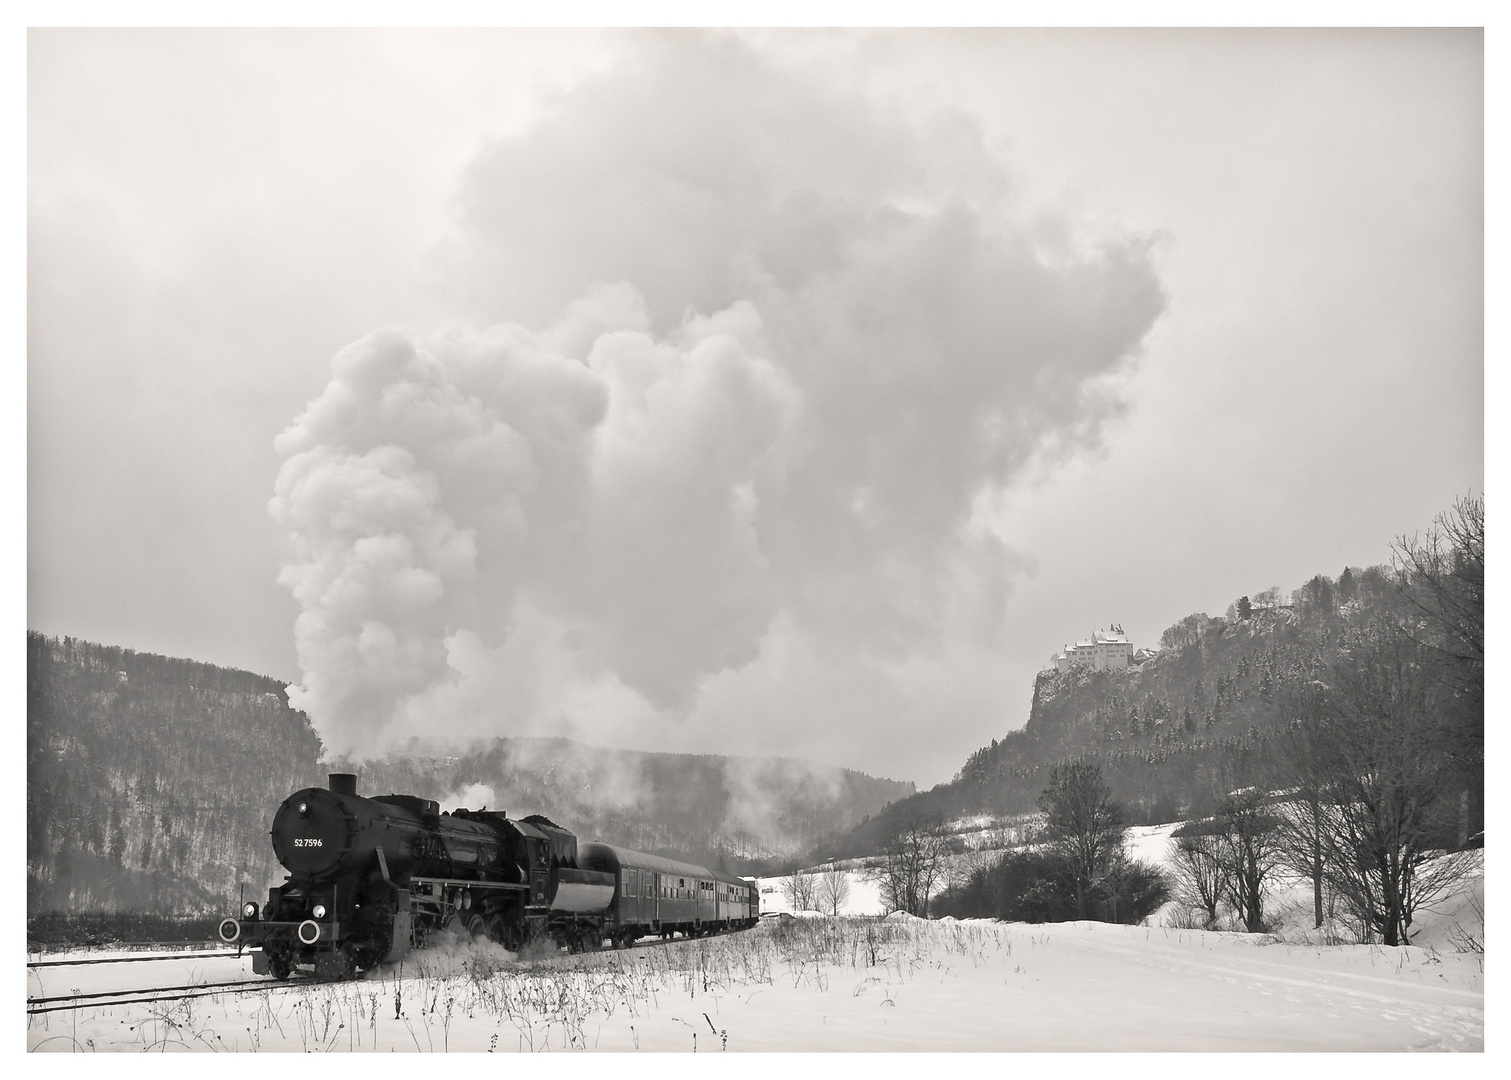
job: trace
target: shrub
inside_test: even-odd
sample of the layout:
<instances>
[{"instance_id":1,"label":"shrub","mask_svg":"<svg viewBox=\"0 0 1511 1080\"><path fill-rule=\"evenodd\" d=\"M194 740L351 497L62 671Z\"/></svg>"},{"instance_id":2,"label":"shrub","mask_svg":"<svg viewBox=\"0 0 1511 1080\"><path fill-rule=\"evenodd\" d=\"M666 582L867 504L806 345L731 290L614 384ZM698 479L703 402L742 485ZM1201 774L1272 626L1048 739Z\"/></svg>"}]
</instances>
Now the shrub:
<instances>
[{"instance_id":1,"label":"shrub","mask_svg":"<svg viewBox=\"0 0 1511 1080\"><path fill-rule=\"evenodd\" d=\"M1013 921L1044 923L1077 919L1074 873L1064 860L1052 852L1040 849L1007 852L995 865L976 871L964 885L943 894L935 901L935 911L957 917L993 917ZM1087 915L1096 921L1135 923L1157 910L1170 896L1170 884L1162 872L1118 853L1088 898Z\"/></svg>"}]
</instances>

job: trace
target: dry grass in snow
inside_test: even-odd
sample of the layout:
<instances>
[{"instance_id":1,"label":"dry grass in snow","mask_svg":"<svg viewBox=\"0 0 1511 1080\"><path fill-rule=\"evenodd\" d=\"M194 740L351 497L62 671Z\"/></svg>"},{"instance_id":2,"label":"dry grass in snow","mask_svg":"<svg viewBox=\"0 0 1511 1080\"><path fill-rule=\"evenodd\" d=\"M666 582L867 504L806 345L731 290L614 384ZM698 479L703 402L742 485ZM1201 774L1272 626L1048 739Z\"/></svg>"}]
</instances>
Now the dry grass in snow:
<instances>
[{"instance_id":1,"label":"dry grass in snow","mask_svg":"<svg viewBox=\"0 0 1511 1080\"><path fill-rule=\"evenodd\" d=\"M1479 1049L1483 1048L1483 955L1366 946L1300 947L1244 935L1085 923L1035 925L889 919L811 918L765 924L745 933L624 951L520 960L492 946L427 951L402 965L342 984L299 983L164 1005L100 1007L28 1018L27 1045L32 1050L211 1051L697 1051L1318 1050ZM206 962L199 975L206 981L236 976L214 966L242 963L231 958Z\"/></svg>"}]
</instances>

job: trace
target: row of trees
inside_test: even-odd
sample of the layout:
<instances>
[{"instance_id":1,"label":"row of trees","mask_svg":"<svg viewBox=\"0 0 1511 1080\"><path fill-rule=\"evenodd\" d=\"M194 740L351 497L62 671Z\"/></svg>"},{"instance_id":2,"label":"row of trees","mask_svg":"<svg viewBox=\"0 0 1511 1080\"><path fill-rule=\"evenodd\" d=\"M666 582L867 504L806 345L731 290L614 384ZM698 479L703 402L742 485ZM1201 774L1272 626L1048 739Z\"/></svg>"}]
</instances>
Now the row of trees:
<instances>
[{"instance_id":1,"label":"row of trees","mask_svg":"<svg viewBox=\"0 0 1511 1080\"><path fill-rule=\"evenodd\" d=\"M848 874L836 864L818 869L795 869L783 881L784 896L794 911L816 910L837 916L850 895Z\"/></svg>"},{"instance_id":2,"label":"row of trees","mask_svg":"<svg viewBox=\"0 0 1511 1080\"><path fill-rule=\"evenodd\" d=\"M1335 660L1312 679L1292 681L1281 693L1282 727L1251 753L1233 756L1219 775L1224 790L1216 814L1183 827L1173 840L1180 894L1214 924L1223 905L1251 932L1266 928L1265 899L1270 880L1284 869L1312 879L1315 923L1322 926L1329 907L1339 906L1364 935L1377 935L1386 945L1409 944L1414 913L1460 886L1478 861L1464 852L1483 800L1483 662L1484 500L1470 497L1439 517L1424 539L1401 538L1394 547L1397 585L1406 604L1404 617L1377 619L1348 633Z\"/></svg>"}]
</instances>

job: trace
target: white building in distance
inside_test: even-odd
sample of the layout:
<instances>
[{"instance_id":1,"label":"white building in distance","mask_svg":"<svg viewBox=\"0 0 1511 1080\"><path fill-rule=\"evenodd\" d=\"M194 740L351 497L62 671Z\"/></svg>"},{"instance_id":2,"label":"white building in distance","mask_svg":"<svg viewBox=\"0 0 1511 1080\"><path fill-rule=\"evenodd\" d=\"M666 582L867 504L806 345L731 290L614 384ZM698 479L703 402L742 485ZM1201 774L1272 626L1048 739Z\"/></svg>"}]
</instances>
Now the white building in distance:
<instances>
[{"instance_id":1,"label":"white building in distance","mask_svg":"<svg viewBox=\"0 0 1511 1080\"><path fill-rule=\"evenodd\" d=\"M1134 651L1132 644L1120 625L1112 624L1107 631L1095 630L1090 640L1080 640L1052 656L1051 660L1057 671L1065 672L1074 664L1087 664L1095 670L1124 669L1128 667Z\"/></svg>"}]
</instances>

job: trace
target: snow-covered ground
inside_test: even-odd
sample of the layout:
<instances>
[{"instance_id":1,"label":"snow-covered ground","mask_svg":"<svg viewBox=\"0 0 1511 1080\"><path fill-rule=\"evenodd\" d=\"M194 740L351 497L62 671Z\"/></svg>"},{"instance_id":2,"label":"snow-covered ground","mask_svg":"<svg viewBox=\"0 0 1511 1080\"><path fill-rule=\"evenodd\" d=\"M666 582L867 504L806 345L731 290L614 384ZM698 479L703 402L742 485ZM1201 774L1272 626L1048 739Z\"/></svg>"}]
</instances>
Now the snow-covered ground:
<instances>
[{"instance_id":1,"label":"snow-covered ground","mask_svg":"<svg viewBox=\"0 0 1511 1080\"><path fill-rule=\"evenodd\" d=\"M807 918L768 923L742 934L518 965L494 945L438 950L357 981L338 984L299 983L154 1006L97 1007L28 1018L27 1045L32 1050L428 1051L543 1050L651 1051L1362 1050L1482 1050L1484 1043L1483 956L1412 948L1292 946L1256 936L1088 923L1038 926L893 917L883 920ZM175 982L233 980L244 972L243 962L231 958L176 962L154 977ZM104 989L105 968L70 968L28 978L30 994Z\"/></svg>"},{"instance_id":2,"label":"snow-covered ground","mask_svg":"<svg viewBox=\"0 0 1511 1080\"><path fill-rule=\"evenodd\" d=\"M435 1051L595 1050L599 1051L1482 1050L1485 1042L1483 953L1457 951L1471 935L1483 940L1483 881L1418 919L1413 947L1336 944L1339 936L1311 931L1309 883L1279 881L1271 904L1282 925L1274 936L1180 929L1169 906L1142 927L1076 923L1041 925L874 916L882 907L875 883L851 863L845 916L771 919L742 934L525 963L488 943L432 950L348 984L299 982L158 1005L100 1006L27 1018L28 1050ZM252 978L249 961L229 955L152 964L28 969L28 996L96 992L147 983L165 986ZM1130 854L1164 864L1171 825L1129 830ZM767 879L762 910L786 911L780 879Z\"/></svg>"}]
</instances>

